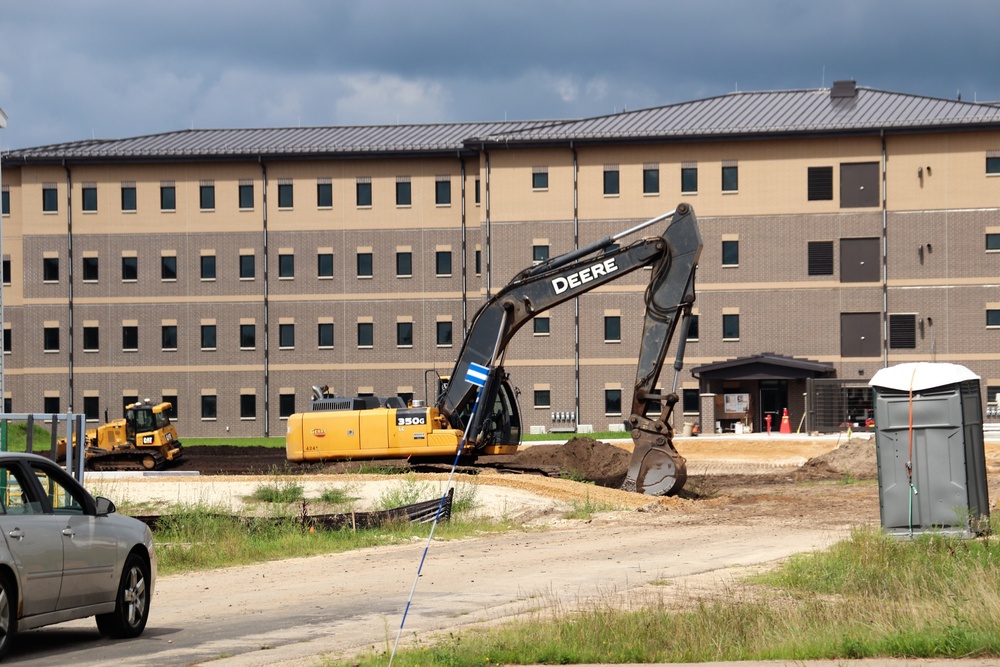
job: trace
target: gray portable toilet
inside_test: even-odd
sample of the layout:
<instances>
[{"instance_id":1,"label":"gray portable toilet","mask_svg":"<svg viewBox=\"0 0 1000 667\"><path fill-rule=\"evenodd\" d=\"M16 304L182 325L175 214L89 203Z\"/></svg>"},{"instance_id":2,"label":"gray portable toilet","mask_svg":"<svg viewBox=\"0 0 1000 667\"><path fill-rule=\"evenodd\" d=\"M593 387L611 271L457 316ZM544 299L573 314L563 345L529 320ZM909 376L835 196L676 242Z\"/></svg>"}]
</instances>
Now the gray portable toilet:
<instances>
[{"instance_id":1,"label":"gray portable toilet","mask_svg":"<svg viewBox=\"0 0 1000 667\"><path fill-rule=\"evenodd\" d=\"M874 389L875 429L881 520L883 529L890 534L902 537L928 532L955 534L968 537L988 530L989 506L984 447L982 408L979 377L963 366L945 363L918 362L901 364L878 371L869 383Z\"/></svg>"}]
</instances>

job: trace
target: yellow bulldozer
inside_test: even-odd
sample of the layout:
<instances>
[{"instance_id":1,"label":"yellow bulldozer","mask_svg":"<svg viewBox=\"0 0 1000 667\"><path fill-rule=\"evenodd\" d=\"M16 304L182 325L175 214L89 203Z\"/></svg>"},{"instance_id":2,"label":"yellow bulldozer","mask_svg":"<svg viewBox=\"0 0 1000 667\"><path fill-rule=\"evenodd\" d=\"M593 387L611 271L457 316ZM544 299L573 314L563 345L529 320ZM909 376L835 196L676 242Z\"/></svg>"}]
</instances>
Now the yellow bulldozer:
<instances>
[{"instance_id":1,"label":"yellow bulldozer","mask_svg":"<svg viewBox=\"0 0 1000 667\"><path fill-rule=\"evenodd\" d=\"M167 415L173 404L166 402L153 405L147 400L126 406L123 418L105 422L94 429L87 429L85 435L85 469L97 471L116 470L160 470L179 461L184 452L176 430ZM57 442L57 454L61 461L66 455L66 438Z\"/></svg>"}]
</instances>

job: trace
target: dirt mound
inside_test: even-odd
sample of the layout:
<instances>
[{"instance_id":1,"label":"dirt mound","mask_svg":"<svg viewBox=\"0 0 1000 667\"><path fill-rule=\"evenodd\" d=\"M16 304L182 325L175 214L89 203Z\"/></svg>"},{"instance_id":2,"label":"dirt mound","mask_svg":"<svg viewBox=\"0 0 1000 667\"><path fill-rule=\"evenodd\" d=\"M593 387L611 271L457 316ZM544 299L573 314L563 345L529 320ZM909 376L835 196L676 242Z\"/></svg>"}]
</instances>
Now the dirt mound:
<instances>
[{"instance_id":1,"label":"dirt mound","mask_svg":"<svg viewBox=\"0 0 1000 667\"><path fill-rule=\"evenodd\" d=\"M876 448L874 439L853 438L842 443L830 452L808 460L802 467L803 472L811 471L817 474L830 470L842 475L847 474L860 479L873 479L877 477L877 469Z\"/></svg>"},{"instance_id":2,"label":"dirt mound","mask_svg":"<svg viewBox=\"0 0 1000 667\"><path fill-rule=\"evenodd\" d=\"M523 448L515 455L514 460L518 465L533 466L548 466L561 468L564 477L581 481L589 481L601 486L619 488L625 477L631 457L631 452L611 444L584 437L576 437L561 445L537 445Z\"/></svg>"}]
</instances>

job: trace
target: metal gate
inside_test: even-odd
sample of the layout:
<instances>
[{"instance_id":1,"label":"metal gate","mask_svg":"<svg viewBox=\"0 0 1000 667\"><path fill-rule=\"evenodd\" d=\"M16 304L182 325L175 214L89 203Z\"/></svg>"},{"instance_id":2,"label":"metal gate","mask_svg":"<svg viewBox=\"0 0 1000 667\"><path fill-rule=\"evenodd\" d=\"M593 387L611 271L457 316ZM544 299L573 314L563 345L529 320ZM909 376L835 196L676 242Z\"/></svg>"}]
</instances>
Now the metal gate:
<instances>
[{"instance_id":1,"label":"metal gate","mask_svg":"<svg viewBox=\"0 0 1000 667\"><path fill-rule=\"evenodd\" d=\"M807 394L807 415L806 428L808 433L817 432L831 433L846 429L849 424L853 429L864 428L873 415L873 391L866 381L850 380L831 378L810 378L806 380Z\"/></svg>"}]
</instances>

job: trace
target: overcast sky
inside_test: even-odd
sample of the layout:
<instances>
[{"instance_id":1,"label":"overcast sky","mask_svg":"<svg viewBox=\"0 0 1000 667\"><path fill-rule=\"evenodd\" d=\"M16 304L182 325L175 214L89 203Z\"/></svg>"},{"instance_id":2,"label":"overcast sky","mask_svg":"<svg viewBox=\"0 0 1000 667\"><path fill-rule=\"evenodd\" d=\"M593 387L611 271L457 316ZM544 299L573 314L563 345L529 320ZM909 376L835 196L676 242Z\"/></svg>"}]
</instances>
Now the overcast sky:
<instances>
[{"instance_id":1,"label":"overcast sky","mask_svg":"<svg viewBox=\"0 0 1000 667\"><path fill-rule=\"evenodd\" d=\"M8 128L0 132L3 150L95 138L117 138L192 128L306 126L581 118L704 98L733 92L828 87L834 79L854 78L860 86L935 97L1000 101L1000 1L994 0L645 0L419 0L146 0L5 0L0 7L0 106L8 116Z\"/></svg>"}]
</instances>

